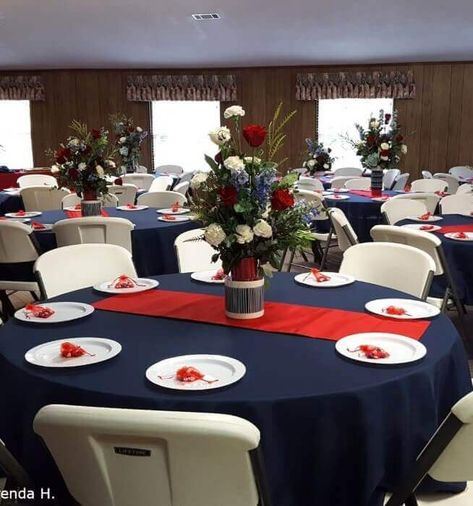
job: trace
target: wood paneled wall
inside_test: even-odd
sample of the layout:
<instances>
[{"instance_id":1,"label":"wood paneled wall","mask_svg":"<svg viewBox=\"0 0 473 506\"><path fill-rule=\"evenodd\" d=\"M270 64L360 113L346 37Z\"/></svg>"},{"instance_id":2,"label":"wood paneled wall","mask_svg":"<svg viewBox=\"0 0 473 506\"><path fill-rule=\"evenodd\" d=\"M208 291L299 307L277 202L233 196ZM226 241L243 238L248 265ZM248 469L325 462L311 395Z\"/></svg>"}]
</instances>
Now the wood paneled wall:
<instances>
[{"instance_id":1,"label":"wood paneled wall","mask_svg":"<svg viewBox=\"0 0 473 506\"><path fill-rule=\"evenodd\" d=\"M287 110L297 109L297 114L290 125L284 154L289 157L289 166L295 167L300 166L305 137L315 136L315 102L298 102L295 98L296 74L301 71L380 70L413 70L417 86L417 97L412 100L396 100L396 107L407 138L409 151L403 162L404 169L410 172L415 179L421 170L444 171L454 165L473 164L473 63L421 63L417 64L360 66L257 68L231 69L238 77L239 102L248 111L244 121L268 123L275 107L282 100ZM82 120L92 127L108 124L108 117L111 113L122 112L133 117L136 123L150 130L150 107L148 103L128 102L125 95L126 79L130 73L180 73L175 71L158 70L140 71L114 70L53 70L39 72L44 78L47 96L46 102L33 102L31 110L34 158L36 166L47 165L45 150L56 145L68 135L68 126L72 119ZM151 148L149 139L145 144L143 154L143 164L151 168ZM182 72L228 73L229 69L212 69L208 70L187 70Z\"/></svg>"}]
</instances>

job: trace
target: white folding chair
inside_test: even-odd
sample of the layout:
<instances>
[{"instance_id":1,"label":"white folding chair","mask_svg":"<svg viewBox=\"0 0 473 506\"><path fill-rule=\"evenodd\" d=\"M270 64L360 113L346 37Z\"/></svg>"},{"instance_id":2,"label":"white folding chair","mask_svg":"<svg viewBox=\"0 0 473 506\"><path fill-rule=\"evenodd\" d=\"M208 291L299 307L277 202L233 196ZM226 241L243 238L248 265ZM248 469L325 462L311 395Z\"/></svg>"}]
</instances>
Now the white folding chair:
<instances>
[{"instance_id":1,"label":"white folding chair","mask_svg":"<svg viewBox=\"0 0 473 506\"><path fill-rule=\"evenodd\" d=\"M189 171L191 172L185 172L181 175L179 179L179 183L188 182L190 182L195 173L194 171Z\"/></svg>"},{"instance_id":2,"label":"white folding chair","mask_svg":"<svg viewBox=\"0 0 473 506\"><path fill-rule=\"evenodd\" d=\"M376 243L365 243L354 245L345 251L340 269L340 273L354 276L357 280L394 289L425 300L429 292L436 266L431 256L419 249L408 245L382 242Z\"/></svg>"},{"instance_id":3,"label":"white folding chair","mask_svg":"<svg viewBox=\"0 0 473 506\"><path fill-rule=\"evenodd\" d=\"M424 179L432 179L433 177L432 172L431 172L427 170L423 170L422 172L421 170L421 174L423 178Z\"/></svg>"},{"instance_id":4,"label":"white folding chair","mask_svg":"<svg viewBox=\"0 0 473 506\"><path fill-rule=\"evenodd\" d=\"M334 177L331 181L331 189L337 189L344 188L347 181L348 181L359 178L356 176L336 176L338 177ZM369 181L369 178L366 179Z\"/></svg>"},{"instance_id":5,"label":"white folding chair","mask_svg":"<svg viewBox=\"0 0 473 506\"><path fill-rule=\"evenodd\" d=\"M397 199L401 199L418 200L423 202L426 207L428 212L435 213L439 202L441 197L435 193L421 192L408 192L410 193L401 194L393 196L391 200Z\"/></svg>"},{"instance_id":6,"label":"white folding chair","mask_svg":"<svg viewBox=\"0 0 473 506\"><path fill-rule=\"evenodd\" d=\"M329 218L331 221L332 227L337 239L338 246L341 251L345 251L352 246L358 244L359 242L357 235L352 227L345 214L341 209L335 208L329 208L328 211ZM329 237L330 241L332 237L332 230Z\"/></svg>"},{"instance_id":7,"label":"white folding chair","mask_svg":"<svg viewBox=\"0 0 473 506\"><path fill-rule=\"evenodd\" d=\"M393 187L397 178L399 177L401 173L399 169L387 169L383 176L383 187L387 190L391 190Z\"/></svg>"},{"instance_id":8,"label":"white folding chair","mask_svg":"<svg viewBox=\"0 0 473 506\"><path fill-rule=\"evenodd\" d=\"M473 480L473 393L469 393L456 403L430 440L417 457L412 470L387 502L385 506L417 506L417 501L415 495L417 488L423 479L427 475L440 482L461 482Z\"/></svg>"},{"instance_id":9,"label":"white folding chair","mask_svg":"<svg viewBox=\"0 0 473 506\"><path fill-rule=\"evenodd\" d=\"M151 192L165 191L172 187L174 180L171 176L157 176L152 183L148 191Z\"/></svg>"},{"instance_id":10,"label":"white folding chair","mask_svg":"<svg viewBox=\"0 0 473 506\"><path fill-rule=\"evenodd\" d=\"M450 168L448 172L455 177L460 180L463 179L468 179L473 178L473 168L468 166L457 166Z\"/></svg>"},{"instance_id":11,"label":"white folding chair","mask_svg":"<svg viewBox=\"0 0 473 506\"><path fill-rule=\"evenodd\" d=\"M442 214L466 214L470 215L471 212L473 212L473 194L464 193L466 194L459 194L451 195L444 197L440 200L440 209Z\"/></svg>"},{"instance_id":12,"label":"white folding chair","mask_svg":"<svg viewBox=\"0 0 473 506\"><path fill-rule=\"evenodd\" d=\"M307 191L315 191L320 192L324 191L324 187L322 183L319 179L311 177L301 176L296 183L296 188Z\"/></svg>"},{"instance_id":13,"label":"white folding chair","mask_svg":"<svg viewBox=\"0 0 473 506\"><path fill-rule=\"evenodd\" d=\"M155 172L158 174L173 174L180 175L185 171L182 167L178 165L174 165L170 164L171 165L163 165L156 167Z\"/></svg>"},{"instance_id":14,"label":"white folding chair","mask_svg":"<svg viewBox=\"0 0 473 506\"><path fill-rule=\"evenodd\" d=\"M346 181L344 185L345 188L352 190L369 190L371 187L371 182L370 178L366 177L361 177L359 178L351 179Z\"/></svg>"},{"instance_id":15,"label":"white folding chair","mask_svg":"<svg viewBox=\"0 0 473 506\"><path fill-rule=\"evenodd\" d=\"M344 176L361 177L362 175L363 170L361 168L347 167L341 167L343 168L338 168L333 171L334 178L335 177Z\"/></svg>"},{"instance_id":16,"label":"white folding chair","mask_svg":"<svg viewBox=\"0 0 473 506\"><path fill-rule=\"evenodd\" d=\"M427 209L425 204L422 200L408 199L399 199L391 198L391 199L383 203L381 207L381 212L387 224L392 225L410 216L420 216L426 213Z\"/></svg>"},{"instance_id":17,"label":"white folding chair","mask_svg":"<svg viewBox=\"0 0 473 506\"><path fill-rule=\"evenodd\" d=\"M143 174L147 174L148 172L147 166L139 165L136 171L136 173Z\"/></svg>"},{"instance_id":18,"label":"white folding chair","mask_svg":"<svg viewBox=\"0 0 473 506\"><path fill-rule=\"evenodd\" d=\"M217 252L204 240L204 229L195 229L180 234L175 240L174 245L177 257L179 270L180 273L189 272L213 270L218 270L221 266L220 258L217 262L212 262L212 257Z\"/></svg>"},{"instance_id":19,"label":"white folding chair","mask_svg":"<svg viewBox=\"0 0 473 506\"><path fill-rule=\"evenodd\" d=\"M442 180L447 183L448 187L447 189L448 193L452 194L456 193L459 187L459 183L458 179L450 174L442 173L435 173L433 177L434 179L438 179Z\"/></svg>"},{"instance_id":20,"label":"white folding chair","mask_svg":"<svg viewBox=\"0 0 473 506\"><path fill-rule=\"evenodd\" d=\"M89 244L93 243L106 244L114 244L123 247L132 253L131 231L134 229L134 224L127 219L114 217L82 217L62 220L55 223L52 229L56 236L57 247L74 245L75 244Z\"/></svg>"},{"instance_id":21,"label":"white folding chair","mask_svg":"<svg viewBox=\"0 0 473 506\"><path fill-rule=\"evenodd\" d=\"M50 175L40 174L33 174L21 176L17 179L17 183L20 188L24 188L32 186L38 186L57 187L58 185L56 178Z\"/></svg>"},{"instance_id":22,"label":"white folding chair","mask_svg":"<svg viewBox=\"0 0 473 506\"><path fill-rule=\"evenodd\" d=\"M259 450L260 432L253 424L241 418L223 414L121 409L64 405L47 405L38 412L33 423L34 430L44 440L64 478L69 492L80 504L94 506L269 506L269 496L264 476L261 451Z\"/></svg>"},{"instance_id":23,"label":"white folding chair","mask_svg":"<svg viewBox=\"0 0 473 506\"><path fill-rule=\"evenodd\" d=\"M463 318L464 309L460 299L445 256L440 238L433 234L426 232L396 226L384 225L375 225L370 232L371 236L375 242L387 242L403 244L411 246L420 249L430 255L435 264L435 269L434 276L445 276L447 284L443 299L438 299L428 296L427 301L432 304L439 307L442 311L446 310L450 299L453 301L458 311L460 318Z\"/></svg>"},{"instance_id":24,"label":"white folding chair","mask_svg":"<svg viewBox=\"0 0 473 506\"><path fill-rule=\"evenodd\" d=\"M176 202L181 206L187 203L187 198L179 192L171 191L156 191L154 192L150 192L143 194L138 197L137 202L140 205L145 205L156 208L161 209L169 208L173 206Z\"/></svg>"},{"instance_id":25,"label":"white folding chair","mask_svg":"<svg viewBox=\"0 0 473 506\"><path fill-rule=\"evenodd\" d=\"M126 249L120 246L109 244L78 244L54 249L43 254L36 261L34 267L43 298L51 298L66 293L84 288L93 286L98 283L114 279L123 274L132 277L137 276L130 252Z\"/></svg>"},{"instance_id":26,"label":"white folding chair","mask_svg":"<svg viewBox=\"0 0 473 506\"><path fill-rule=\"evenodd\" d=\"M70 193L70 191L64 188L53 188L45 186L28 186L20 190L20 194L23 201L25 211L39 211L58 210L62 208L62 201L64 197Z\"/></svg>"},{"instance_id":27,"label":"white folding chair","mask_svg":"<svg viewBox=\"0 0 473 506\"><path fill-rule=\"evenodd\" d=\"M155 178L154 175L145 173L132 173L130 174L126 174L122 176L123 183L135 185L138 189L142 189L148 191Z\"/></svg>"},{"instance_id":28,"label":"white folding chair","mask_svg":"<svg viewBox=\"0 0 473 506\"><path fill-rule=\"evenodd\" d=\"M448 183L444 180L432 178L433 179L422 179L416 180L411 183L411 192L428 192L433 193L438 192L442 192L446 191L448 187Z\"/></svg>"},{"instance_id":29,"label":"white folding chair","mask_svg":"<svg viewBox=\"0 0 473 506\"><path fill-rule=\"evenodd\" d=\"M74 207L80 204L81 202L81 198L75 193L71 193L65 196L64 196L61 202L61 205L62 209L69 207Z\"/></svg>"},{"instance_id":30,"label":"white folding chair","mask_svg":"<svg viewBox=\"0 0 473 506\"><path fill-rule=\"evenodd\" d=\"M464 184L460 185L456 193L457 194L473 193L473 184Z\"/></svg>"},{"instance_id":31,"label":"white folding chair","mask_svg":"<svg viewBox=\"0 0 473 506\"><path fill-rule=\"evenodd\" d=\"M410 175L409 173L403 173L396 178L394 184L391 189L395 191L404 191L409 179Z\"/></svg>"},{"instance_id":32,"label":"white folding chair","mask_svg":"<svg viewBox=\"0 0 473 506\"><path fill-rule=\"evenodd\" d=\"M36 492L34 484L27 472L24 468L7 448L0 438L0 468L6 478L5 480L0 479L0 490L5 491L18 491L22 489ZM0 500L0 504L7 506L9 505L18 504L17 501L7 502ZM14 496L12 492L10 496Z\"/></svg>"},{"instance_id":33,"label":"white folding chair","mask_svg":"<svg viewBox=\"0 0 473 506\"><path fill-rule=\"evenodd\" d=\"M113 185L108 187L108 194L115 195L118 199L120 206L124 206L128 204L134 204L136 199L137 191L137 187L133 184L125 184L121 185Z\"/></svg>"},{"instance_id":34,"label":"white folding chair","mask_svg":"<svg viewBox=\"0 0 473 506\"><path fill-rule=\"evenodd\" d=\"M173 189L174 192L176 192L180 193L185 196L186 195L190 185L190 182L186 181L187 182L179 182Z\"/></svg>"}]
</instances>

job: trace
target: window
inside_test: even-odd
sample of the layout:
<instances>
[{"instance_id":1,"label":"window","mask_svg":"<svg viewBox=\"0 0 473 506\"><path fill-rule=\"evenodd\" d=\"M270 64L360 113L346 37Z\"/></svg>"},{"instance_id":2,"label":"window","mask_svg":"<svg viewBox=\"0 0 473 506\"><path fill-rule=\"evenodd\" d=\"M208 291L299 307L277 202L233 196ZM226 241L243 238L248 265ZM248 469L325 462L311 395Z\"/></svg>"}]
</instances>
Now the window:
<instances>
[{"instance_id":1,"label":"window","mask_svg":"<svg viewBox=\"0 0 473 506\"><path fill-rule=\"evenodd\" d=\"M12 169L29 168L33 168L33 160L31 134L30 103L28 100L0 100L0 165L4 165Z\"/></svg>"},{"instance_id":2,"label":"window","mask_svg":"<svg viewBox=\"0 0 473 506\"><path fill-rule=\"evenodd\" d=\"M155 168L161 165L170 164L180 165L187 171L208 170L204 155L215 156L218 151L218 147L209 140L208 132L220 126L220 102L216 101L153 101L152 107L153 155Z\"/></svg>"},{"instance_id":3,"label":"window","mask_svg":"<svg viewBox=\"0 0 473 506\"><path fill-rule=\"evenodd\" d=\"M318 124L318 140L326 147L330 147L335 158L333 168L346 167L361 167L361 163L352 146L347 142L346 137L355 140L359 139L359 134L355 127L355 123L368 126L369 118L373 116L377 118L380 110L381 109L388 113L392 114L393 108L393 99L323 99L319 101Z\"/></svg>"}]
</instances>

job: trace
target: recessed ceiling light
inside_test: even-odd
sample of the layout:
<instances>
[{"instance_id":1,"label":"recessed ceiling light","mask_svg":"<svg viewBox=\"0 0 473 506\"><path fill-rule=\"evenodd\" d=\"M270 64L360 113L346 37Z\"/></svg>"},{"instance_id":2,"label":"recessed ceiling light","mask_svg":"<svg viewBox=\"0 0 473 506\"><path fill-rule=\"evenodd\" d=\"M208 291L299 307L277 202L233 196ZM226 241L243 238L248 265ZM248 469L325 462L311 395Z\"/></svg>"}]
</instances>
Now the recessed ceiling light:
<instances>
[{"instance_id":1,"label":"recessed ceiling light","mask_svg":"<svg viewBox=\"0 0 473 506\"><path fill-rule=\"evenodd\" d=\"M195 20L199 21L210 20L221 19L221 16L217 13L200 13L198 14L192 14L192 18Z\"/></svg>"}]
</instances>

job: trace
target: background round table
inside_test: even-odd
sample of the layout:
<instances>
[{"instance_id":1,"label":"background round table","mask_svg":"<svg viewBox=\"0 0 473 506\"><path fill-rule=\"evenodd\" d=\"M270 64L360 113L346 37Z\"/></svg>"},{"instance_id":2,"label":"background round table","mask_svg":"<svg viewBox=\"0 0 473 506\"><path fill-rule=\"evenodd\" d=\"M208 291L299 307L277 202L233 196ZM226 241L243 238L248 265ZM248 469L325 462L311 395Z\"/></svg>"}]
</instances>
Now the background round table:
<instances>
[{"instance_id":1,"label":"background round table","mask_svg":"<svg viewBox=\"0 0 473 506\"><path fill-rule=\"evenodd\" d=\"M3 386L0 398L0 436L41 485L52 484L57 494L61 489L61 479L41 440L32 431L32 419L42 406L53 403L132 408L228 413L246 418L261 429L263 450L274 506L370 506L382 504L382 488L395 486L414 461L417 454L456 401L472 389L463 345L452 323L443 315L434 318L422 339L429 352L420 362L401 367L364 365L343 359L336 353L333 341L164 318L156 318L96 310L90 317L65 324L40 326L12 320L3 327L0 343L0 381ZM241 381L224 389L204 392L175 392L158 387L145 380L145 371L151 364L168 357L196 353L222 354L241 360L248 369ZM71 339L81 336L94 336L115 339L123 345L121 354L108 362L75 369L50 370L25 363L24 353L37 344L57 339ZM361 311L368 300L401 294L385 288L360 282L336 289L316 289L295 284L292 274L275 274L266 293L267 300ZM183 274L158 277L161 289L222 295L223 286L200 284ZM86 289L58 298L62 300L94 302L107 296Z\"/></svg>"},{"instance_id":2,"label":"background round table","mask_svg":"<svg viewBox=\"0 0 473 506\"><path fill-rule=\"evenodd\" d=\"M172 223L157 220L160 215L154 207L138 211L122 211L115 208L105 208L111 217L119 217L127 219L135 224L135 228L132 232L132 248L133 260L139 276L145 276L174 273L178 272L177 260L174 246L174 242L177 236L186 231L197 228L199 226L195 221ZM57 247L55 235L52 231L36 231L35 235L43 251L47 251ZM46 224L52 224L68 217L62 210L56 211L46 211L33 220Z\"/></svg>"}]
</instances>

